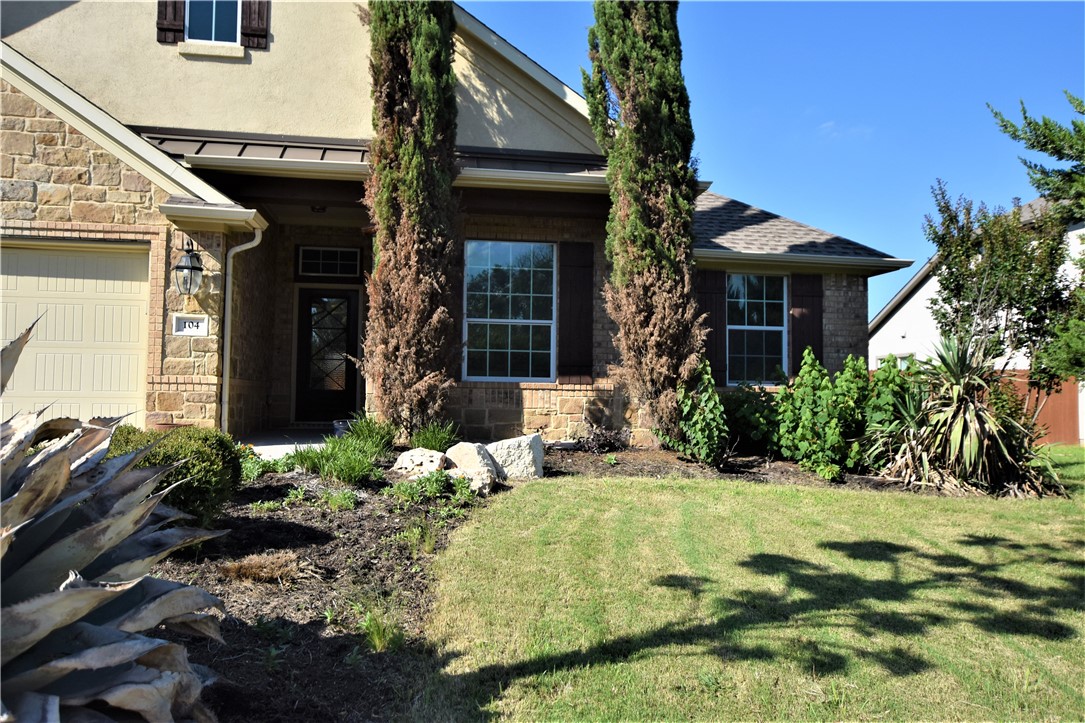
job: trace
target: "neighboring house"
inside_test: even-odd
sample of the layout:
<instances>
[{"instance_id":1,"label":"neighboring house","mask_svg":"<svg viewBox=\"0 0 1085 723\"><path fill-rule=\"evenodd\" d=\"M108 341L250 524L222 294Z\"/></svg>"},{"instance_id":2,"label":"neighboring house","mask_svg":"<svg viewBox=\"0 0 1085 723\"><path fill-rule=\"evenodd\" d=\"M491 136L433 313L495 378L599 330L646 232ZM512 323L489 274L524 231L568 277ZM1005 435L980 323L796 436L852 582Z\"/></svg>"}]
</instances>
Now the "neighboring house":
<instances>
[{"instance_id":1,"label":"neighboring house","mask_svg":"<svg viewBox=\"0 0 1085 723\"><path fill-rule=\"evenodd\" d=\"M872 320L869 325L869 365L872 371L890 354L902 360L908 357L929 360L941 336L930 310L930 302L941 293L935 272L938 257L934 256L922 267ZM1058 393L1048 398L1038 420L1047 429L1046 442L1085 444L1085 384L1075 384L1072 380ZM1085 225L1075 225L1068 230L1071 257L1079 255L1085 247ZM1008 369L1015 370L1017 379L1027 378L1029 363L1026 357L1018 356L1008 360ZM1022 207L1022 217L1026 219L1039 207L1035 201ZM1068 262L1064 269L1065 273L1075 273L1072 263Z\"/></svg>"},{"instance_id":2,"label":"neighboring house","mask_svg":"<svg viewBox=\"0 0 1085 723\"><path fill-rule=\"evenodd\" d=\"M158 2L4 3L2 29L3 335L8 340L37 316L43 316L2 408L5 415L23 406L76 417L130 413L138 424L219 426L236 434L295 424L324 423L365 408L365 383L342 354L360 355L365 316L365 274L371 267L371 223L361 203L372 131L367 27L357 4L219 0L201 5L174 0ZM455 184L461 203L467 281L463 298L464 360L451 411L471 438L499 437L539 429L550 439L582 435L584 417L637 426L636 414L619 400L607 370L617 359L601 294L608 268L603 246L609 199L604 160L594 140L583 99L457 6L458 151L462 170ZM834 370L848 354L866 354L867 278L911 263L714 194L701 194L695 219L698 296L713 328L708 350L719 384L767 380L778 365L789 373L807 344ZM193 296L179 294L171 275L190 248L205 267L202 287Z\"/></svg>"}]
</instances>

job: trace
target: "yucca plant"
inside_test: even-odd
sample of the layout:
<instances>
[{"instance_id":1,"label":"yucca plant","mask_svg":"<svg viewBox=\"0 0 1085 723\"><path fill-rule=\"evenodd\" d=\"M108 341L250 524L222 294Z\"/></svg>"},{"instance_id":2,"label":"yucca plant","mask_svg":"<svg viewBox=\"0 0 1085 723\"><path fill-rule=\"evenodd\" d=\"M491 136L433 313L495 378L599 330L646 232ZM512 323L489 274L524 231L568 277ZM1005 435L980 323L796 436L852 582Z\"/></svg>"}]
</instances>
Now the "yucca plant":
<instances>
[{"instance_id":1,"label":"yucca plant","mask_svg":"<svg viewBox=\"0 0 1085 723\"><path fill-rule=\"evenodd\" d=\"M890 447L890 460L885 472L910 484L951 486L999 495L1038 495L1062 491L1052 467L1036 443L1036 431L1023 426L1012 414L999 412L992 403L991 390L1000 380L984 343L971 339L946 338L939 344L932 362L922 362L917 387L897 399L897 418L874 430L870 448Z\"/></svg>"},{"instance_id":2,"label":"yucca plant","mask_svg":"<svg viewBox=\"0 0 1085 723\"><path fill-rule=\"evenodd\" d=\"M133 469L147 449L105 460L115 419L42 421L42 414L21 413L2 423L0 431L0 610L0 692L2 721L106 720L139 716L150 721L215 720L199 700L201 688L215 677L209 669L189 663L185 646L139 634L163 626L220 640L217 620L206 611L223 606L219 599L197 588L148 576L151 566L174 550L224 533L168 525L188 516L161 503L167 491L151 493L167 468ZM3 349L0 390L4 389L33 327Z\"/></svg>"}]
</instances>

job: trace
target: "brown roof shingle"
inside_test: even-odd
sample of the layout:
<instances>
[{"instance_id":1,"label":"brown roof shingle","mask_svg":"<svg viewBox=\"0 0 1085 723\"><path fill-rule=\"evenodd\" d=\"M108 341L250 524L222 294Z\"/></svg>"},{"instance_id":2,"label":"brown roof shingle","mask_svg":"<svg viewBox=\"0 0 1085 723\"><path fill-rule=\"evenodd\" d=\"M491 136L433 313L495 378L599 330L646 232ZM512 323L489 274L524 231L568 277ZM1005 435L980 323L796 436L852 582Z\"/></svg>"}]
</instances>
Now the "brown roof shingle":
<instances>
[{"instance_id":1,"label":"brown roof shingle","mask_svg":"<svg viewBox=\"0 0 1085 723\"><path fill-rule=\"evenodd\" d=\"M853 241L714 193L706 192L697 197L694 218L695 249L757 254L781 254L788 253L839 258L872 259L891 259L889 255Z\"/></svg>"}]
</instances>

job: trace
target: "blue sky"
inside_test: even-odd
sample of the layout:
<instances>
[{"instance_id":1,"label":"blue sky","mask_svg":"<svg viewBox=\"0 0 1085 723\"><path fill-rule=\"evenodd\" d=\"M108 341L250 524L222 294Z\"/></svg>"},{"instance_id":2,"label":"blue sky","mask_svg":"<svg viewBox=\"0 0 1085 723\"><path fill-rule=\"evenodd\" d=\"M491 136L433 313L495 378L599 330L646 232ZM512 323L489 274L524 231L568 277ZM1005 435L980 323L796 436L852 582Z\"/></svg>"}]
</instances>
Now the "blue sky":
<instances>
[{"instance_id":1,"label":"blue sky","mask_svg":"<svg viewBox=\"0 0 1085 723\"><path fill-rule=\"evenodd\" d=\"M713 191L917 262L911 268L870 279L869 316L873 316L933 252L922 231L923 217L934 210L929 188L941 177L953 196L963 195L991 206L1009 207L1016 196L1026 203L1036 196L1018 159L1025 150L997 130L987 102L1018 121L1021 99L1032 115L1047 115L1068 124L1073 114L1062 90L1085 94L1085 2L684 2L679 10L684 72L690 94L701 180L713 181ZM586 36L594 16L589 2L483 2L461 2L472 14L576 91L581 92L580 67L587 67Z\"/></svg>"}]
</instances>

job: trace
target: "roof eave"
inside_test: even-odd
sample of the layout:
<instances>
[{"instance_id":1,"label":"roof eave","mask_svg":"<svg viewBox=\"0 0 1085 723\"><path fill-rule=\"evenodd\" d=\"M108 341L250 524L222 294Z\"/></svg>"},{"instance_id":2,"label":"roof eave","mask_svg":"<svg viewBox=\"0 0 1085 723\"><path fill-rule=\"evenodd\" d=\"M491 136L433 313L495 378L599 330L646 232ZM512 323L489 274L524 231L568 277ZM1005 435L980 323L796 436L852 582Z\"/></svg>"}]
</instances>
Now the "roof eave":
<instances>
[{"instance_id":1,"label":"roof eave","mask_svg":"<svg viewBox=\"0 0 1085 723\"><path fill-rule=\"evenodd\" d=\"M786 253L761 253L743 252L726 249L708 249L694 247L694 259L706 261L739 262L754 264L771 264L795 267L808 267L812 270L862 272L869 277L908 267L912 264L913 260L892 258L863 258L814 254Z\"/></svg>"},{"instance_id":2,"label":"roof eave","mask_svg":"<svg viewBox=\"0 0 1085 723\"><path fill-rule=\"evenodd\" d=\"M217 205L201 203L191 198L171 197L167 202L160 205L158 209L175 225L185 232L206 231L229 232L250 232L258 229L262 230L268 228L268 222L257 211L236 205Z\"/></svg>"}]
</instances>

